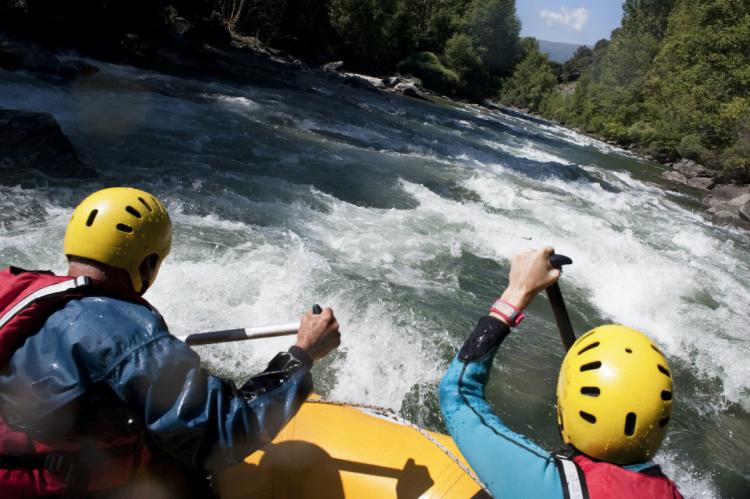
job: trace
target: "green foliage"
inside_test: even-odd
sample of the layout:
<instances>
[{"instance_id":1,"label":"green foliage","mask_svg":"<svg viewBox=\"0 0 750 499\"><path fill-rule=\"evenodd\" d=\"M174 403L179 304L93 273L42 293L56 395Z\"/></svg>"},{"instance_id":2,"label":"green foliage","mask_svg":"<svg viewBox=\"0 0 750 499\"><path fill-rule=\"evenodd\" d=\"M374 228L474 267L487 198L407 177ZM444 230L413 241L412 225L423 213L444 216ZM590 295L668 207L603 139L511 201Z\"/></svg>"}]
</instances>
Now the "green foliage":
<instances>
[{"instance_id":1,"label":"green foliage","mask_svg":"<svg viewBox=\"0 0 750 499\"><path fill-rule=\"evenodd\" d=\"M470 36L464 33L457 33L447 42L445 50L445 57L449 66L458 76L460 80L458 90L460 95L476 98L480 98L487 94L490 90L492 78L482 60L479 49L475 46Z\"/></svg>"},{"instance_id":2,"label":"green foliage","mask_svg":"<svg viewBox=\"0 0 750 499\"><path fill-rule=\"evenodd\" d=\"M682 0L676 7L670 19L667 35L652 67L647 84L648 104L653 114L659 114L675 135L681 136L699 132L703 144L709 148L718 150L732 145L737 139L738 124L750 104L750 4L739 0Z\"/></svg>"},{"instance_id":3,"label":"green foliage","mask_svg":"<svg viewBox=\"0 0 750 499\"><path fill-rule=\"evenodd\" d=\"M710 152L702 143L701 136L696 133L695 133L684 136L681 140L679 144L676 148L677 153L682 157L694 160L698 162L705 162L710 156Z\"/></svg>"},{"instance_id":4,"label":"green foliage","mask_svg":"<svg viewBox=\"0 0 750 499\"><path fill-rule=\"evenodd\" d=\"M736 142L722 153L720 163L723 168L726 175L731 178L746 182L750 181L750 113L740 120Z\"/></svg>"},{"instance_id":5,"label":"green foliage","mask_svg":"<svg viewBox=\"0 0 750 499\"><path fill-rule=\"evenodd\" d=\"M657 132L650 123L639 121L630 126L627 133L628 142L643 144L649 144L653 142L657 139Z\"/></svg>"},{"instance_id":6,"label":"green foliage","mask_svg":"<svg viewBox=\"0 0 750 499\"><path fill-rule=\"evenodd\" d=\"M401 25L405 21L397 10L398 0L330 0L329 12L331 23L341 38L348 44L355 55L368 60L377 65L385 64L403 57L399 57L399 45L412 45L412 27Z\"/></svg>"},{"instance_id":7,"label":"green foliage","mask_svg":"<svg viewBox=\"0 0 750 499\"><path fill-rule=\"evenodd\" d=\"M465 32L471 36L474 44L478 47L481 58L491 74L502 77L509 76L522 56L519 36L521 25L516 15L515 0L474 0L471 4L465 19Z\"/></svg>"},{"instance_id":8,"label":"green foliage","mask_svg":"<svg viewBox=\"0 0 750 499\"><path fill-rule=\"evenodd\" d=\"M594 51L590 48L586 46L580 46L577 50L572 58L567 61L560 66L556 73L561 81L566 82L577 81L580 77L584 70L591 66L593 62ZM553 70L556 69L553 65Z\"/></svg>"},{"instance_id":9,"label":"green foliage","mask_svg":"<svg viewBox=\"0 0 750 499\"><path fill-rule=\"evenodd\" d=\"M525 57L515 68L512 76L504 84L501 96L502 101L508 104L534 112L538 112L542 107L543 102L555 89L557 85L557 79L549 63L547 55L539 52L538 44L534 38L524 40Z\"/></svg>"},{"instance_id":10,"label":"green foliage","mask_svg":"<svg viewBox=\"0 0 750 499\"><path fill-rule=\"evenodd\" d=\"M397 65L397 69L403 74L410 74L419 78L426 87L448 95L454 94L458 86L459 80L458 75L453 71L445 67L434 53L430 52L420 52L410 56L402 61Z\"/></svg>"},{"instance_id":11,"label":"green foliage","mask_svg":"<svg viewBox=\"0 0 750 499\"><path fill-rule=\"evenodd\" d=\"M423 51L442 51L447 41L456 31L462 23L460 14L472 0L330 0L329 11L331 24L355 56L374 64L385 67L391 66L414 52Z\"/></svg>"}]
</instances>

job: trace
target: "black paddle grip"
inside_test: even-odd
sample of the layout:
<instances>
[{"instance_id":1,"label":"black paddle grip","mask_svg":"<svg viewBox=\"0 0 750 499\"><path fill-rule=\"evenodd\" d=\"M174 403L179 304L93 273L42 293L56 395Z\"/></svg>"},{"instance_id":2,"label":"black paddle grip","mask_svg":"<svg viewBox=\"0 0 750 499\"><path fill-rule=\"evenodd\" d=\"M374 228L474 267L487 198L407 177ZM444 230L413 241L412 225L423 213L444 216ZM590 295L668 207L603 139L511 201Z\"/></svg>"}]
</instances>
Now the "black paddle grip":
<instances>
[{"instance_id":1,"label":"black paddle grip","mask_svg":"<svg viewBox=\"0 0 750 499\"><path fill-rule=\"evenodd\" d=\"M563 265L568 265L573 263L572 259L564 255L556 254L553 253L549 258L550 263L553 268L557 269L561 269Z\"/></svg>"}]
</instances>

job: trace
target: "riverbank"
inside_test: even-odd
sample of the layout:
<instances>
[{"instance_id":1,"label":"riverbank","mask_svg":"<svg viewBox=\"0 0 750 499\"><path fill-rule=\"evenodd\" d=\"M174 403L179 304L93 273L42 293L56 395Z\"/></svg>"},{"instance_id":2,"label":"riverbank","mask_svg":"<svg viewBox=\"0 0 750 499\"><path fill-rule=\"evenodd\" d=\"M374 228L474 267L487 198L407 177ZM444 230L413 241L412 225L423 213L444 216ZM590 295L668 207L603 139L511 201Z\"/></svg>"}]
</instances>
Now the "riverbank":
<instances>
[{"instance_id":1,"label":"riverbank","mask_svg":"<svg viewBox=\"0 0 750 499\"><path fill-rule=\"evenodd\" d=\"M627 151L645 161L658 164L664 167L661 176L668 184L670 190L692 196L700 200L708 217L720 225L731 225L750 230L750 184L735 183L724 177L720 171L708 168L688 158L679 158L675 161L665 157L656 157L642 150L633 144L625 144L586 132L578 128L569 128L580 134ZM509 109L513 112L547 123L565 127L564 125L524 110L495 105L498 110ZM485 101L484 105L494 106Z\"/></svg>"},{"instance_id":2,"label":"riverbank","mask_svg":"<svg viewBox=\"0 0 750 499\"><path fill-rule=\"evenodd\" d=\"M287 86L292 72L307 71L323 75L339 83L373 92L394 93L428 101L458 102L448 97L437 95L422 87L418 79L398 75L377 77L344 71L344 61L336 61L313 67L285 52L262 46L255 38L242 36L231 32L221 25L208 21L202 24L190 23L176 15L166 18L159 33L146 36L130 33L107 49L80 44L64 47L49 43L41 44L28 39L22 39L0 32L0 68L13 71L24 70L43 78L57 79L61 84L71 84L98 72L96 66L71 56L57 57L73 48L84 56L98 57L108 62L133 66L200 80L220 78L250 83L260 83ZM668 168L662 173L673 189L701 199L708 215L718 224L732 224L750 230L750 186L730 184L717 171L708 169L689 160L671 162L646 155L634 148L575 130L579 133L624 149L648 161L659 163ZM57 143L64 149L63 156L70 156L71 148L67 146L60 130L49 127L50 140L42 141L43 152L39 155L17 154L4 154L3 166L14 168L28 168L34 157L54 156ZM90 176L95 174L92 168L80 163L77 157L65 163L65 169L40 163L39 169L55 176ZM32 129L20 133L25 141L39 133L39 122L49 122L49 116L24 116L25 121ZM554 123L544 118L484 101L481 105L507 113L522 112L527 118ZM6 135L1 147L23 149L24 145ZM14 119L15 131L19 132L22 120ZM1 126L8 126L10 116L7 112Z\"/></svg>"}]
</instances>

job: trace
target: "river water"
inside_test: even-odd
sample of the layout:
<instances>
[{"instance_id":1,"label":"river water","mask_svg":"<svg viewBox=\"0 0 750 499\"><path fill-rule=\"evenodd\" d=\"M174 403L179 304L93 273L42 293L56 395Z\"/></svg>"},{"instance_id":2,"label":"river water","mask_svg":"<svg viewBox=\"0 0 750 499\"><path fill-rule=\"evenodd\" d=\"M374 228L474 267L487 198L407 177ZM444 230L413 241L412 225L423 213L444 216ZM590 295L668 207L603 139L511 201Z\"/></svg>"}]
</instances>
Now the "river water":
<instances>
[{"instance_id":1,"label":"river water","mask_svg":"<svg viewBox=\"0 0 750 499\"><path fill-rule=\"evenodd\" d=\"M175 224L174 248L148 298L160 309L175 334L293 321L314 302L333 307L342 327L343 343L337 353L315 367L316 391L329 398L387 406L425 427L445 431L436 400L436 383L463 339L505 285L510 255L547 244L575 259L560 281L577 333L604 322L619 322L647 331L668 354L675 377L676 408L668 437L656 459L689 497L749 497L750 491L750 244L746 232L715 226L703 218L692 198L663 190L657 168L610 146L562 128L469 105L438 105L346 87L316 73L290 73L287 84L197 81L95 62L103 71L74 85L37 79L22 73L0 72L0 107L53 113L85 161L102 172L95 181L60 180L33 173L0 170L0 264L65 271L61 242L72 207L91 191L104 186L129 185L149 189L166 202ZM554 388L563 352L546 297L540 295L531 306L522 328L507 340L496 361L487 396L508 424L550 449L561 445L555 426ZM241 380L291 342L284 338L199 348L211 370Z\"/></svg>"}]
</instances>

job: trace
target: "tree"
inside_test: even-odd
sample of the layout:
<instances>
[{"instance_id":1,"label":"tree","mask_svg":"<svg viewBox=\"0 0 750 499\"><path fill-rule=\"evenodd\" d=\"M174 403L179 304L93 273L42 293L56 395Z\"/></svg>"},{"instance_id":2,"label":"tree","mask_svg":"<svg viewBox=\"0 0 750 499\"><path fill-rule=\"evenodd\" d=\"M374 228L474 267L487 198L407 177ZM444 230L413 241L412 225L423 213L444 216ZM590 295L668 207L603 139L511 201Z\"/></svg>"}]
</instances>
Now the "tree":
<instances>
[{"instance_id":1,"label":"tree","mask_svg":"<svg viewBox=\"0 0 750 499\"><path fill-rule=\"evenodd\" d=\"M484 63L491 74L503 77L510 75L514 67L523 56L519 36L521 25L516 15L515 0L473 0L467 14L465 32L470 35Z\"/></svg>"},{"instance_id":2,"label":"tree","mask_svg":"<svg viewBox=\"0 0 750 499\"><path fill-rule=\"evenodd\" d=\"M569 60L563 63L560 68L560 79L565 82L577 81L585 69L586 70L593 62L593 50L586 46L580 46Z\"/></svg>"},{"instance_id":3,"label":"tree","mask_svg":"<svg viewBox=\"0 0 750 499\"><path fill-rule=\"evenodd\" d=\"M329 10L331 24L356 56L360 57L375 65L385 65L401 60L396 53L400 38L409 37L408 33L399 33L396 27L397 0L331 0Z\"/></svg>"},{"instance_id":4,"label":"tree","mask_svg":"<svg viewBox=\"0 0 750 499\"><path fill-rule=\"evenodd\" d=\"M737 132L750 107L750 24L750 4L741 0L682 0L670 18L668 30L663 44L648 75L647 86L647 103L653 116L659 118L660 124L675 142L690 134L698 133L704 146L716 150L731 146L737 139Z\"/></svg>"},{"instance_id":5,"label":"tree","mask_svg":"<svg viewBox=\"0 0 750 499\"><path fill-rule=\"evenodd\" d=\"M512 76L505 82L501 96L502 102L534 112L540 111L543 103L557 87L557 79L549 63L548 56L539 51L538 42L532 38L528 38L523 41L526 57L516 66Z\"/></svg>"},{"instance_id":6,"label":"tree","mask_svg":"<svg viewBox=\"0 0 750 499\"><path fill-rule=\"evenodd\" d=\"M478 99L485 97L492 90L492 78L483 61L481 53L475 46L470 36L465 33L457 33L446 43L445 56L449 66L458 76L460 80L458 92L463 96Z\"/></svg>"}]
</instances>

